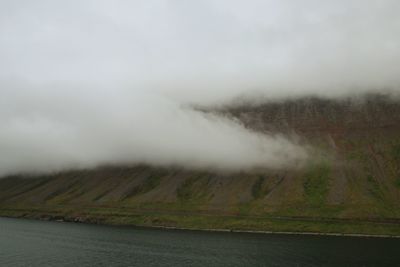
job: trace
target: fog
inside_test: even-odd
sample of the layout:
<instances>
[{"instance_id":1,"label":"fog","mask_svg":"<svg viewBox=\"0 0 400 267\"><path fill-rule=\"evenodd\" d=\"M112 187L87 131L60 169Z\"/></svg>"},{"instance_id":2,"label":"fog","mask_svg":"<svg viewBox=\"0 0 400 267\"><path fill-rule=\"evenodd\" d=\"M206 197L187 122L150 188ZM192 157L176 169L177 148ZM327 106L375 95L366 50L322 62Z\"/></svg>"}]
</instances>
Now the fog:
<instances>
[{"instance_id":1,"label":"fog","mask_svg":"<svg viewBox=\"0 0 400 267\"><path fill-rule=\"evenodd\" d=\"M243 97L259 101L312 94L327 97L337 97L374 92L399 92L400 46L400 2L387 0L269 1L204 0L200 1L167 0L125 1L9 1L0 1L0 175L28 172L58 171L70 168L90 168L107 164L130 164L143 163L162 166L175 165L192 168L227 170L246 170L254 168L285 168L298 165L308 159L307 149L290 137L277 134L260 134L247 129L235 120L194 110L191 105L212 106L226 104Z\"/></svg>"}]
</instances>

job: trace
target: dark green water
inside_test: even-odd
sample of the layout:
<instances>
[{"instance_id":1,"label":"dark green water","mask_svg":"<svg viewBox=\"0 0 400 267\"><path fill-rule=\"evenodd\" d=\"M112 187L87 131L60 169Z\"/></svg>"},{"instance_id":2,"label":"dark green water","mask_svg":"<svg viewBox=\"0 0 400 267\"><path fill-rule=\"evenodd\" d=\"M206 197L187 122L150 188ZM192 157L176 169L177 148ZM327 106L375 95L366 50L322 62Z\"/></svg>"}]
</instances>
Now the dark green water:
<instances>
[{"instance_id":1,"label":"dark green water","mask_svg":"<svg viewBox=\"0 0 400 267\"><path fill-rule=\"evenodd\" d=\"M102 226L66 223L38 221L19 219L0 218L0 266L400 266L400 239L307 236L293 235L274 235L185 231L163 230L123 227Z\"/></svg>"}]
</instances>

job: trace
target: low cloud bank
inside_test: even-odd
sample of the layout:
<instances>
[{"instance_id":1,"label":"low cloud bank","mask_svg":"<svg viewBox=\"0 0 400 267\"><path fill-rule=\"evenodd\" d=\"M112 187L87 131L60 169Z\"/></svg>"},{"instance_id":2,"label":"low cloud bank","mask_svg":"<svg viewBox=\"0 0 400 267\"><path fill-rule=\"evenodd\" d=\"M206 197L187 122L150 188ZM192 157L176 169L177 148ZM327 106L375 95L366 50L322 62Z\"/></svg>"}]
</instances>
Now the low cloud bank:
<instances>
[{"instance_id":1,"label":"low cloud bank","mask_svg":"<svg viewBox=\"0 0 400 267\"><path fill-rule=\"evenodd\" d=\"M126 164L145 163L159 165L178 165L191 168L209 168L225 170L244 170L254 168L283 168L300 164L307 158L306 149L286 137L275 135L264 135L250 131L234 120L190 109L191 105L211 106L228 103L241 96L265 99L310 95L329 97L385 91L398 93L400 82L400 19L397 13L400 7L399 1L304 1L297 3L293 1L173 1L42 1L2 1L0 8L0 175L24 172L56 171L71 168L88 168L106 164Z\"/></svg>"},{"instance_id":2,"label":"low cloud bank","mask_svg":"<svg viewBox=\"0 0 400 267\"><path fill-rule=\"evenodd\" d=\"M88 168L106 164L124 164L143 163L167 166L176 165L192 168L212 169L226 171L235 171L253 168L278 168L295 166L301 163L307 156L303 148L280 136L268 136L253 132L238 123L226 118L182 107L176 102L154 95L132 93L113 90L95 88L91 93L69 87L69 90L41 89L34 90L30 89L10 90L7 94L11 104L3 103L1 116L2 128L0 135L1 156L0 163L2 173L57 171L72 168Z\"/></svg>"}]
</instances>

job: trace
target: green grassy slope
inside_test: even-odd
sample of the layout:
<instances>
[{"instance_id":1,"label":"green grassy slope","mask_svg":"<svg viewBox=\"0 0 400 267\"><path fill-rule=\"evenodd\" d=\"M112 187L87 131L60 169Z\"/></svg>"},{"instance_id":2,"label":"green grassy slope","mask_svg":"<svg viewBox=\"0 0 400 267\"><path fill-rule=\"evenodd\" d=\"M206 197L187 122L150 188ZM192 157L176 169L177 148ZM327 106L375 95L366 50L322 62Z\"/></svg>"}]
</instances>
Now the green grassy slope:
<instances>
[{"instance_id":1,"label":"green grassy slope","mask_svg":"<svg viewBox=\"0 0 400 267\"><path fill-rule=\"evenodd\" d=\"M105 167L93 170L70 171L56 174L32 177L17 176L0 179L0 215L41 218L63 218L69 220L123 224L158 225L184 227L219 228L261 230L396 234L400 236L400 103L380 96L372 96L361 102L312 99L304 99L253 106L235 107L223 112L242 121L246 126L262 132L280 132L296 136L301 142L312 146L314 155L304 168L296 169L246 172L225 174L202 171L193 171L176 168L158 168L146 166L122 167Z\"/></svg>"}]
</instances>

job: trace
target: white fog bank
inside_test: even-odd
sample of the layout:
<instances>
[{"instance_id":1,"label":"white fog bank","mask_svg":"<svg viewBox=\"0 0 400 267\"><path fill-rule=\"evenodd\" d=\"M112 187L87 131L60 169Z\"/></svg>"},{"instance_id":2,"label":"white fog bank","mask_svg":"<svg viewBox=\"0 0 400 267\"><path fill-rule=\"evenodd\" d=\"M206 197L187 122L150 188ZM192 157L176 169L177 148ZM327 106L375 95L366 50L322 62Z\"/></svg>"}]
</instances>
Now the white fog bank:
<instances>
[{"instance_id":1,"label":"white fog bank","mask_svg":"<svg viewBox=\"0 0 400 267\"><path fill-rule=\"evenodd\" d=\"M265 99L310 95L329 96L344 96L369 92L400 92L400 15L400 1L389 0L267 1L212 0L196 1L165 0L127 1L45 1L6 1L0 2L0 175L24 172L42 172L76 168L89 168L105 164L124 164L179 165L184 167L229 170L245 170L253 168L285 168L299 164L308 158L306 149L287 137L255 133L245 128L238 122L211 114L206 114L187 108L192 104L206 106L228 103L241 96Z\"/></svg>"}]
</instances>

